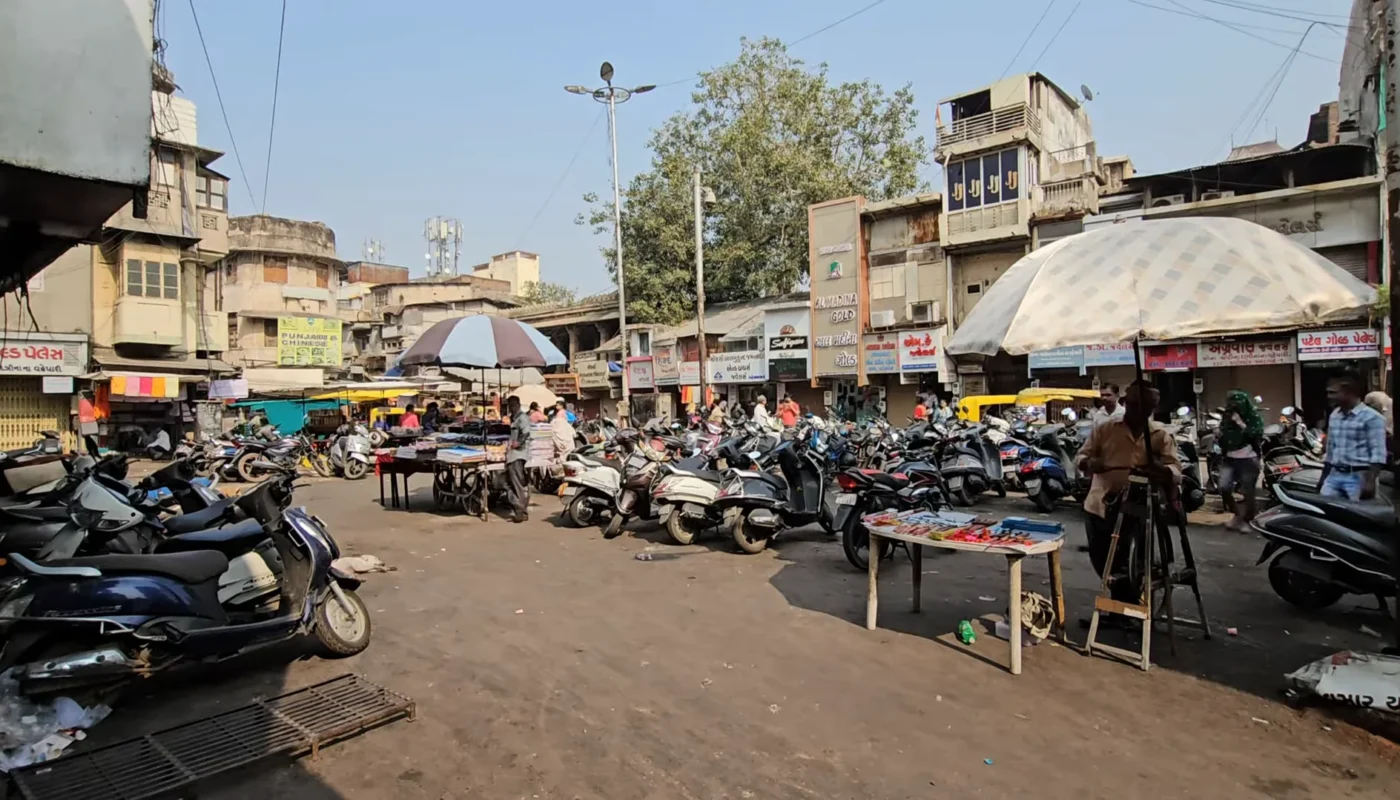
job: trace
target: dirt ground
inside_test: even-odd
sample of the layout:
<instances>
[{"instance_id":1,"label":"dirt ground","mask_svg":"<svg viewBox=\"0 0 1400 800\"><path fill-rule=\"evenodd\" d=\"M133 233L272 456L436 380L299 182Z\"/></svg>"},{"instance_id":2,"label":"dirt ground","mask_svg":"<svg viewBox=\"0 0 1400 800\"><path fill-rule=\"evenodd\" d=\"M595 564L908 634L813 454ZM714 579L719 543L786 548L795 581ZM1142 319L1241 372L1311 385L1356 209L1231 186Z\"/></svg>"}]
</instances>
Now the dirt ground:
<instances>
[{"instance_id":1,"label":"dirt ground","mask_svg":"<svg viewBox=\"0 0 1400 800\"><path fill-rule=\"evenodd\" d=\"M1201 526L1193 531L1216 639L1184 634L1174 659L1161 638L1151 673L1046 643L1026 651L1023 676L1006 672L1006 644L986 633L969 649L950 637L958 619L999 615L1007 603L1004 560L969 553L924 558L924 613L909 612L909 562L902 556L882 570L880 631L864 630L865 577L848 566L837 543L815 529L786 536L761 556L739 556L725 539L679 549L648 525L616 541L556 525L557 499L538 495L531 522L519 525L430 514L425 491L414 493L421 513L379 509L373 480L318 482L298 492L298 501L324 518L346 552L377 554L398 571L369 577L361 592L373 615L374 641L364 654L341 662L269 653L199 676L171 677L129 696L88 744L144 733L351 671L417 700L418 720L390 725L325 750L318 759L257 767L201 791L201 797L392 798L857 798L1006 797L1026 793L1048 798L1395 798L1400 779L1394 745L1337 721L1326 710L1292 710L1278 698L1285 672L1338 649L1379 647L1360 627L1385 628L1382 618L1348 604L1308 618L1274 597L1256 561L1259 539ZM1071 616L1086 615L1097 582L1085 555L1070 547L1064 558ZM1026 561L1025 589L1048 593L1044 562ZM994 503L992 510L1030 512L1016 497Z\"/></svg>"}]
</instances>

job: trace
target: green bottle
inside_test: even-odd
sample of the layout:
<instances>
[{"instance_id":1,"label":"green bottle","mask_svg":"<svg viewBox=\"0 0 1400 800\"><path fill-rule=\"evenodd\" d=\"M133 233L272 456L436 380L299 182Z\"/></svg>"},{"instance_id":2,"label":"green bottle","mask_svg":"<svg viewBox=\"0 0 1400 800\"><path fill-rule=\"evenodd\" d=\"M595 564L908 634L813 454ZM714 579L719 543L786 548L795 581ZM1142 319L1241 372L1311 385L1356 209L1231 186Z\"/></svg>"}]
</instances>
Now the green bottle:
<instances>
[{"instance_id":1,"label":"green bottle","mask_svg":"<svg viewBox=\"0 0 1400 800\"><path fill-rule=\"evenodd\" d=\"M963 620L958 623L957 630L957 637L960 642L966 645L971 645L975 643L976 639L975 632L972 626L968 620Z\"/></svg>"}]
</instances>

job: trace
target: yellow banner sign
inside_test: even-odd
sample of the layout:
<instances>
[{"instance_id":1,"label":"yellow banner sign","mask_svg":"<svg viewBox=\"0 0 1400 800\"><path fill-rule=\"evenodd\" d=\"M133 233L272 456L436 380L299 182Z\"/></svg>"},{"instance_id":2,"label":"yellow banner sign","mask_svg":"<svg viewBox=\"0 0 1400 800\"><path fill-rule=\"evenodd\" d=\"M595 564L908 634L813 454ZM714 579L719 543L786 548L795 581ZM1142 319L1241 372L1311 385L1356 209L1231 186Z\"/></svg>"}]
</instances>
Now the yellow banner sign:
<instances>
[{"instance_id":1,"label":"yellow banner sign","mask_svg":"<svg viewBox=\"0 0 1400 800\"><path fill-rule=\"evenodd\" d=\"M310 318L279 318L278 323L278 364L282 366L341 366L342 358L341 320Z\"/></svg>"}]
</instances>

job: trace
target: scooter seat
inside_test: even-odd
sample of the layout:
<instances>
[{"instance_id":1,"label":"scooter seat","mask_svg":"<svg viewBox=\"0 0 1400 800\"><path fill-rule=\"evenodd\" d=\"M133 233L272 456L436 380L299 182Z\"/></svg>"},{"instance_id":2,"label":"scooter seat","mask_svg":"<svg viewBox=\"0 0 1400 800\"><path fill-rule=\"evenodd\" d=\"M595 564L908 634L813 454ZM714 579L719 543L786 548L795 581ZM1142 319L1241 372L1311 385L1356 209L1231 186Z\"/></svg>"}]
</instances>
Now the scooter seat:
<instances>
[{"instance_id":1,"label":"scooter seat","mask_svg":"<svg viewBox=\"0 0 1400 800\"><path fill-rule=\"evenodd\" d=\"M703 469L687 469L675 468L671 470L672 474L689 477L693 477L704 481L717 484L721 482L723 477L724 473L719 471Z\"/></svg>"},{"instance_id":2,"label":"scooter seat","mask_svg":"<svg viewBox=\"0 0 1400 800\"><path fill-rule=\"evenodd\" d=\"M156 552L161 554L205 550L216 550L227 556L233 556L249 551L259 542L267 537L267 533L257 520L249 519L230 526L192 532L168 538L160 543L156 548Z\"/></svg>"},{"instance_id":3,"label":"scooter seat","mask_svg":"<svg viewBox=\"0 0 1400 800\"><path fill-rule=\"evenodd\" d=\"M219 576L228 568L229 561L222 553L208 550L154 555L108 555L62 559L45 562L44 566L61 567L75 567L82 566L96 568L105 575L158 575L170 577L187 584L203 583Z\"/></svg>"},{"instance_id":4,"label":"scooter seat","mask_svg":"<svg viewBox=\"0 0 1400 800\"><path fill-rule=\"evenodd\" d=\"M1338 523L1363 530L1378 531L1395 531L1397 527L1397 519L1393 508L1390 503L1358 502L1318 496L1307 498L1307 502L1320 508L1328 519Z\"/></svg>"},{"instance_id":5,"label":"scooter seat","mask_svg":"<svg viewBox=\"0 0 1400 800\"><path fill-rule=\"evenodd\" d=\"M173 534L186 534L198 531L205 531L217 525L233 505L234 500L230 498L215 503L201 510L172 517L163 521L167 531Z\"/></svg>"}]
</instances>

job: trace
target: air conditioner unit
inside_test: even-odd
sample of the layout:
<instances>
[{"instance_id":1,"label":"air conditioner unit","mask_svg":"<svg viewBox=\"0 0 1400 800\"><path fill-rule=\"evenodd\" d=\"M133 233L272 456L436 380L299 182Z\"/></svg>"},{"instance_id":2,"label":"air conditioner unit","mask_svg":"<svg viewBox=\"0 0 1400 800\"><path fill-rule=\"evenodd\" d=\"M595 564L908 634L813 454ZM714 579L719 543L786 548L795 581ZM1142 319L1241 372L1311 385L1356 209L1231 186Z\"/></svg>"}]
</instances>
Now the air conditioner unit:
<instances>
[{"instance_id":1,"label":"air conditioner unit","mask_svg":"<svg viewBox=\"0 0 1400 800\"><path fill-rule=\"evenodd\" d=\"M892 327L895 323L895 315L893 310L871 311L871 326L877 328L883 328Z\"/></svg>"},{"instance_id":2,"label":"air conditioner unit","mask_svg":"<svg viewBox=\"0 0 1400 800\"><path fill-rule=\"evenodd\" d=\"M1206 191L1201 194L1201 201L1209 201L1234 197L1236 193L1234 190L1222 190L1218 191Z\"/></svg>"},{"instance_id":3,"label":"air conditioner unit","mask_svg":"<svg viewBox=\"0 0 1400 800\"><path fill-rule=\"evenodd\" d=\"M917 323L930 323L939 317L940 310L939 305L936 301L924 301L910 304L907 308L907 318L911 321Z\"/></svg>"},{"instance_id":4,"label":"air conditioner unit","mask_svg":"<svg viewBox=\"0 0 1400 800\"><path fill-rule=\"evenodd\" d=\"M1151 207L1163 207L1184 204L1186 203L1186 196L1183 194L1175 194L1152 199Z\"/></svg>"}]
</instances>

